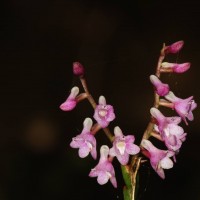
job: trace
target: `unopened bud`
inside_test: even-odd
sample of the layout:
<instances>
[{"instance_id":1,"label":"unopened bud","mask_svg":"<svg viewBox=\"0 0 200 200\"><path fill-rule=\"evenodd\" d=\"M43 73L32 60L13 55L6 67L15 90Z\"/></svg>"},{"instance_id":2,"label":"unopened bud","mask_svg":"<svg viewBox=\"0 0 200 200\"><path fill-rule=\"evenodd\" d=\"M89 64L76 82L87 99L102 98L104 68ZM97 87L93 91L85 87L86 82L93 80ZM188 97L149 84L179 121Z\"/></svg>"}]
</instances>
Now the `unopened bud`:
<instances>
[{"instance_id":1,"label":"unopened bud","mask_svg":"<svg viewBox=\"0 0 200 200\"><path fill-rule=\"evenodd\" d=\"M84 68L82 64L78 62L74 62L73 65L73 71L74 75L79 76L83 76L84 74Z\"/></svg>"},{"instance_id":2,"label":"unopened bud","mask_svg":"<svg viewBox=\"0 0 200 200\"><path fill-rule=\"evenodd\" d=\"M166 54L171 53L173 53L174 54L179 52L182 48L184 44L184 41L179 41L177 42L176 42L170 45L165 47L164 51Z\"/></svg>"}]
</instances>

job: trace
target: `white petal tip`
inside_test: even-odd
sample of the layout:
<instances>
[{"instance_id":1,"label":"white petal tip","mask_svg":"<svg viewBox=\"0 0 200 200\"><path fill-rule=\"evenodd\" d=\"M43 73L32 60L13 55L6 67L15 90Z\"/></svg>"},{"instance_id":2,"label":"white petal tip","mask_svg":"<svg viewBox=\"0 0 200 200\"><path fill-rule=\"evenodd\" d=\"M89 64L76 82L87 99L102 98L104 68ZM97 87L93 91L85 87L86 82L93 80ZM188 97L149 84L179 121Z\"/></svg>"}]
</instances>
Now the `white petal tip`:
<instances>
[{"instance_id":1,"label":"white petal tip","mask_svg":"<svg viewBox=\"0 0 200 200\"><path fill-rule=\"evenodd\" d=\"M100 96L99 99L99 104L104 105L106 105L106 100L104 96Z\"/></svg>"}]
</instances>

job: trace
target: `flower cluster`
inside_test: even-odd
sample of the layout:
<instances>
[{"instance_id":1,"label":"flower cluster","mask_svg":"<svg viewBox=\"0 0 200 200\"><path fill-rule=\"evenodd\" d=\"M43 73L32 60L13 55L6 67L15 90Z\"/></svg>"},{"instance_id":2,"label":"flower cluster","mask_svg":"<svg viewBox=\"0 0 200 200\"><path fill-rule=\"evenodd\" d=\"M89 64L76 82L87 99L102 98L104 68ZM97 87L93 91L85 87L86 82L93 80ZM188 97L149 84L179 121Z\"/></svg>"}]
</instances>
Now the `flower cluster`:
<instances>
[{"instance_id":1,"label":"flower cluster","mask_svg":"<svg viewBox=\"0 0 200 200\"><path fill-rule=\"evenodd\" d=\"M155 103L156 106L150 109L151 116L156 122L150 135L150 136L154 136L164 142L168 150L163 150L157 149L148 139L143 139L141 144L144 149L143 151L146 156L149 157L152 168L156 171L161 178L165 177L163 169L168 169L173 167L173 163L170 157L173 157L176 162L175 156L179 151L183 143L186 139L186 134L181 126L179 126L182 119L188 125L187 119L192 122L193 118L193 115L192 111L196 108L197 105L193 99L193 96L185 99L178 98L174 94L170 89L168 84L164 83L160 80L160 75L163 73L182 73L187 71L190 67L190 63L185 63L181 64L175 63L162 62L158 67L156 75L151 75L150 80L154 87L157 100ZM165 54L166 54L179 52L183 46L183 41L179 41L171 45L164 47L162 53L161 58L163 61ZM158 108L160 106L165 106L172 109L176 111L179 116L168 117L164 116ZM166 99L160 99L161 96Z\"/></svg>"},{"instance_id":2,"label":"flower cluster","mask_svg":"<svg viewBox=\"0 0 200 200\"><path fill-rule=\"evenodd\" d=\"M98 106L95 102L88 90L86 85L86 81L84 75L84 70L83 65L78 62L73 62L73 71L74 75L78 76L82 82L83 87L86 91L80 94L79 93L79 87L73 87L70 93L65 102L60 105L60 109L64 111L70 111L74 109L81 100L88 99L94 108L94 113L93 117L97 123L93 125L93 122L91 118L86 118L83 123L83 129L80 134L73 138L70 144L71 148L77 148L79 149L78 153L81 158L84 158L90 154L95 159L97 159L96 141L95 134L101 129L106 129L110 136L110 132L108 128L109 123L115 119L115 115L113 106L106 103L106 100L104 96L99 96ZM135 139L133 135L124 136L121 129L118 126L114 128L114 134L110 138L113 143L113 147L111 148L103 144L100 149L100 157L99 162L95 168L93 168L89 174L90 177L97 177L97 182L101 185L107 183L109 179L113 186L117 188L117 182L115 176L115 171L112 162L113 158L116 157L121 165L128 165L130 155L138 154L140 150L139 146L135 145L134 142Z\"/></svg>"},{"instance_id":3,"label":"flower cluster","mask_svg":"<svg viewBox=\"0 0 200 200\"><path fill-rule=\"evenodd\" d=\"M184 121L187 126L189 121L193 121L193 111L197 106L192 96L185 99L177 97L170 89L169 84L161 82L161 75L167 73L184 73L191 67L189 62L179 64L177 63L173 63L163 62L166 54L177 54L182 48L185 42L179 41L167 46L163 45L157 66L156 73L150 76L150 81L154 88L154 106L150 109L151 119L143 135L140 145L138 147L135 143L135 137L131 134L125 136L119 126L114 127L113 134L109 129L109 124L116 118L113 106L108 104L107 104L105 96L100 96L97 104L90 93L86 83L84 66L78 62L73 62L73 72L80 80L84 91L80 92L79 88L75 86L71 90L65 102L60 105L60 109L64 111L70 111L76 108L79 102L84 100L88 100L94 110L93 119L86 117L83 123L83 129L77 136L73 137L70 146L79 150L78 151L79 157L84 158L90 155L95 161L98 157L96 134L102 130L106 135L112 144L110 148L106 145L102 145L100 149L99 163L89 172L89 177L97 177L97 182L102 185L110 181L115 188L117 187L117 181L115 175L115 170L112 163L113 159L116 158L122 166L122 172L126 185L124 188L124 192L125 196L128 195L128 199L133 199L132 194L135 194L136 177L140 164L143 160L144 156L148 158L152 167L159 176L164 179L165 177L164 169L171 169L176 161L176 156L179 152L182 144L186 139L187 134L180 125L181 121ZM162 106L176 110L177 116L166 116L158 109ZM162 150L155 147L149 139L150 137L154 137L162 142L166 146L166 150Z\"/></svg>"}]
</instances>

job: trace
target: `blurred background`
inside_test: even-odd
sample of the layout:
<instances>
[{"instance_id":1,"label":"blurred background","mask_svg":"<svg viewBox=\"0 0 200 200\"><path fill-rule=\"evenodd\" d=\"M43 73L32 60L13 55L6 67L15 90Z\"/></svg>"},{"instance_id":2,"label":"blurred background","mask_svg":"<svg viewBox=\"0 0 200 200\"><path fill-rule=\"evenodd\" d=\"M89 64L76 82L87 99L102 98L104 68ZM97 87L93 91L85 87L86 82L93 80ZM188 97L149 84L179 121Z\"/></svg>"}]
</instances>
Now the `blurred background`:
<instances>
[{"instance_id":1,"label":"blurred background","mask_svg":"<svg viewBox=\"0 0 200 200\"><path fill-rule=\"evenodd\" d=\"M87 79L90 90L96 100L101 95L105 95L108 102L114 106L117 118L111 125L111 129L118 124L126 134L134 134L138 143L149 120L149 110L153 103L153 91L148 76L154 72L162 43L170 44L179 40L185 40L185 46L179 54L167 56L166 61L175 62L192 62L191 68L187 73L178 75L164 75L163 80L167 82L176 95L182 98L194 95L196 102L200 104L200 68L199 64L200 52L200 2L193 0L187 1L131 0L59 0L55 1L39 0L7 0L2 3L0 15L0 65L1 69L0 78L1 94L0 117L0 200L36 200L93 199L122 199L122 192L123 182L120 172L120 165L115 161L118 184L118 190L114 189L110 183L103 186L98 185L95 178L89 178L88 173L96 164L89 155L86 159L79 158L77 150L69 147L70 139L81 132L83 119L93 116L93 110L87 101L81 102L73 112L62 112L58 106L65 100L72 86L80 86L79 80L73 77L72 70L72 62L79 61L85 66ZM148 165L143 165L140 172L142 185L139 196L141 200L155 200L200 199L200 158L199 154L200 138L199 126L200 118L200 112L198 108L194 112L195 120L188 126L182 125L188 134L187 139L177 157L177 162L173 169L166 171L166 180L162 181ZM98 148L103 144L111 145L101 131L97 136ZM163 109L166 115L172 115L174 112Z\"/></svg>"}]
</instances>

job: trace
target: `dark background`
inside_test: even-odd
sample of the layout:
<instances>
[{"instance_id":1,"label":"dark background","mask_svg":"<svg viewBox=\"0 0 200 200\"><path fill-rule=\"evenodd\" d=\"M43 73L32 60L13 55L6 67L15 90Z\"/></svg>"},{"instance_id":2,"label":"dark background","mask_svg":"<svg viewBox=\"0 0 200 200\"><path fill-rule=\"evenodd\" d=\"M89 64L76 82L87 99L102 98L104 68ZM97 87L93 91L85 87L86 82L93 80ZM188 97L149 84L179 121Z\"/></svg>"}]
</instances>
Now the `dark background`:
<instances>
[{"instance_id":1,"label":"dark background","mask_svg":"<svg viewBox=\"0 0 200 200\"><path fill-rule=\"evenodd\" d=\"M110 183L100 187L95 180L88 177L89 170L97 164L89 156L84 159L80 159L77 154L77 150L71 149L69 145L71 138L81 132L83 120L87 117L92 116L93 112L88 102L83 102L72 112L63 112L59 110L59 105L65 100L71 87L75 85L81 86L78 80L72 76L72 62L79 61L85 66L88 83L92 94L96 100L101 95L105 95L108 102L114 106L117 118L111 125L111 129L116 125L120 126L125 134L132 133L136 136L136 144L140 141L142 134L149 119L149 110L153 103L152 87L149 81L149 75L154 72L159 53L163 42L170 44L178 40L185 40L185 46L178 55L170 55L165 59L171 62L192 62L191 68L187 73L178 75L164 75L162 79L169 83L176 95L183 98L194 95L197 103L199 103L200 88L200 69L199 65L200 51L200 2L196 1L122 0L111 1L79 0L59 0L55 1L39 0L10 0L4 1L1 7L0 36L0 80L1 90L0 117L0 200L9 200L22 199L34 200L46 199L50 200L79 199L122 199L122 192L123 182L121 177L119 164L115 161L118 184L118 190L114 189ZM194 110L195 120L187 127L183 125L185 130L188 134L187 139L177 157L177 163L172 170L166 170L166 180L161 180L147 164L141 168L141 177L140 200L153 200L200 199L200 174L199 170L200 164L199 150L200 142L199 124L200 110ZM98 146L105 143L109 144L106 137L100 132L97 136ZM163 110L170 114L174 113Z\"/></svg>"}]
</instances>

